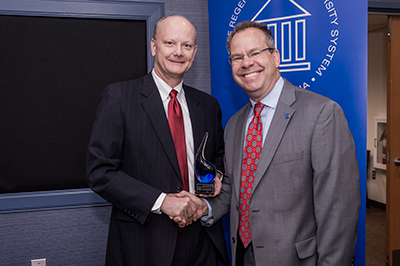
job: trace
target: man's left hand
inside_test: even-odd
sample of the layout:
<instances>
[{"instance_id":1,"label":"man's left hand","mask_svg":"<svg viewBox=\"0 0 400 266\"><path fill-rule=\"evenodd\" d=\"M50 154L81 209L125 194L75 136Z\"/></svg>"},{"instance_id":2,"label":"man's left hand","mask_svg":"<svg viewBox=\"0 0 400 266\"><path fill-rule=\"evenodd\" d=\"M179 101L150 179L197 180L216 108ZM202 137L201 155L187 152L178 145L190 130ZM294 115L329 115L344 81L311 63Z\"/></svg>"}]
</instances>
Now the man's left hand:
<instances>
[{"instance_id":1,"label":"man's left hand","mask_svg":"<svg viewBox=\"0 0 400 266\"><path fill-rule=\"evenodd\" d=\"M217 172L217 174L213 181L214 187L214 194L211 195L207 194L196 194L197 196L205 198L210 197L215 197L219 195L221 191L222 185L221 176L222 176L220 172Z\"/></svg>"}]
</instances>

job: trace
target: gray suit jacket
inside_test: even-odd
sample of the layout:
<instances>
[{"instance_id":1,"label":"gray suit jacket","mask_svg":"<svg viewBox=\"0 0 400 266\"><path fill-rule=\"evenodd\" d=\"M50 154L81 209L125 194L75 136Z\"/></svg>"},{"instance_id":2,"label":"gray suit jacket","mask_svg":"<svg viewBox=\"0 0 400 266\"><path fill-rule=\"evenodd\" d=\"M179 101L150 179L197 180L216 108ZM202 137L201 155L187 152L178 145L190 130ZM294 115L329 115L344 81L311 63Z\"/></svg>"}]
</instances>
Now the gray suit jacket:
<instances>
[{"instance_id":1,"label":"gray suit jacket","mask_svg":"<svg viewBox=\"0 0 400 266\"><path fill-rule=\"evenodd\" d=\"M356 238L358 214L360 206L359 183L359 173L353 139L343 112L339 105L331 100L307 90L295 87L286 80L268 133L265 140L250 200L250 221L256 265L278 265L282 266L305 265L330 265L334 266L351 265ZM213 216L216 221L225 213L230 210L231 246L233 262L236 255L237 236L239 217L239 193L243 146L246 119L251 106L249 102L229 120L225 132L225 177L221 195L210 201L213 211Z\"/></svg>"}]
</instances>

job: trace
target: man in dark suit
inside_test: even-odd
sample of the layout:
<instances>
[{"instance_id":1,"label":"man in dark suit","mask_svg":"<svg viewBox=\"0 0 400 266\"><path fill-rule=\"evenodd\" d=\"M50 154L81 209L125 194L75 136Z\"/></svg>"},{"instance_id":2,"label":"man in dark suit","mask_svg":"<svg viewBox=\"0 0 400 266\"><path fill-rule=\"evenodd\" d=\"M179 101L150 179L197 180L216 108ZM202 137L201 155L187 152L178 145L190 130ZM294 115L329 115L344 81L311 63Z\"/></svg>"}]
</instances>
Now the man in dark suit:
<instances>
[{"instance_id":1,"label":"man in dark suit","mask_svg":"<svg viewBox=\"0 0 400 266\"><path fill-rule=\"evenodd\" d=\"M221 111L218 103L212 96L183 84L183 76L191 67L197 48L195 27L186 19L180 16L171 16L158 20L151 43L151 49L155 62L153 71L140 79L109 85L105 89L96 114L88 149L87 161L88 183L93 190L112 204L112 209L106 258L106 265L155 265L217 265L218 259L227 265L228 258L221 221L208 228L203 227L198 220L202 214L206 203L183 189L193 192L194 182L194 154L206 131L209 135L205 157L216 165L218 170L223 171L223 130L221 122ZM222 183L216 178L216 192L213 197L219 193ZM181 136L175 132L184 132Z\"/></svg>"},{"instance_id":2,"label":"man in dark suit","mask_svg":"<svg viewBox=\"0 0 400 266\"><path fill-rule=\"evenodd\" d=\"M354 143L343 112L338 104L327 98L307 90L294 86L281 76L279 71L280 59L279 51L274 47L274 38L266 25L251 21L238 24L228 37L227 47L229 52L233 78L250 97L250 101L230 119L225 129L225 174L221 195L209 200L215 221L230 210L230 220L232 259L235 265L307 266L326 265L336 266L343 265L351 265L356 239L358 214L360 206L359 183L359 174Z\"/></svg>"}]
</instances>

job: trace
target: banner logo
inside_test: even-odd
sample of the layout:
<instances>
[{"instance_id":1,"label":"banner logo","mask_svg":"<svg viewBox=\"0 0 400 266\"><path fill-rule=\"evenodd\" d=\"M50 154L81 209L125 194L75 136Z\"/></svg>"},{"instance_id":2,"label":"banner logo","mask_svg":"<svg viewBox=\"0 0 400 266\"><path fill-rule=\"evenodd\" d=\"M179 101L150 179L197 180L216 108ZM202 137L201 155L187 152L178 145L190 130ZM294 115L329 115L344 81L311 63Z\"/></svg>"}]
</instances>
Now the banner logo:
<instances>
[{"instance_id":1,"label":"banner logo","mask_svg":"<svg viewBox=\"0 0 400 266\"><path fill-rule=\"evenodd\" d=\"M294 1L293 0L289 0L291 4L295 6L296 10L286 9L289 14L283 14L283 16L277 17L272 17L268 16L268 8L271 0L269 0L264 5L251 20L258 22L265 23L273 33L276 49L277 47L281 54L281 60L280 71L283 72L299 71L304 70L310 70L311 63L306 61L306 17L311 15L310 13Z\"/></svg>"},{"instance_id":2,"label":"banner logo","mask_svg":"<svg viewBox=\"0 0 400 266\"><path fill-rule=\"evenodd\" d=\"M266 24L271 30L273 34L276 48L280 51L281 57L280 72L285 72L285 77L295 72L302 72L305 79L299 86L303 88L311 87L312 83L323 76L334 58L335 53L337 49L339 37L339 20L333 0L324 0L319 4L308 7L300 2L307 2L303 0L268 0L261 4L257 1L242 0L236 5L230 18L228 34L232 31L236 24L241 21L250 20Z\"/></svg>"}]
</instances>

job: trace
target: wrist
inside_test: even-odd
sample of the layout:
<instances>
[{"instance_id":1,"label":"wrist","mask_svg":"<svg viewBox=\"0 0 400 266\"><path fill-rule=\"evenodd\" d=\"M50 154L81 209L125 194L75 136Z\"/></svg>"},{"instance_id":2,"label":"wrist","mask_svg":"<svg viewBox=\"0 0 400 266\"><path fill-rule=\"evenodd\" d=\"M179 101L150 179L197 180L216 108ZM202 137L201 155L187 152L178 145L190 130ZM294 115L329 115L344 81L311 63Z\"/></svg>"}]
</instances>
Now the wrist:
<instances>
[{"instance_id":1,"label":"wrist","mask_svg":"<svg viewBox=\"0 0 400 266\"><path fill-rule=\"evenodd\" d=\"M204 199L200 200L202 201L202 205L201 207L203 214L203 216L207 216L209 212L208 207L208 206L205 201Z\"/></svg>"}]
</instances>

